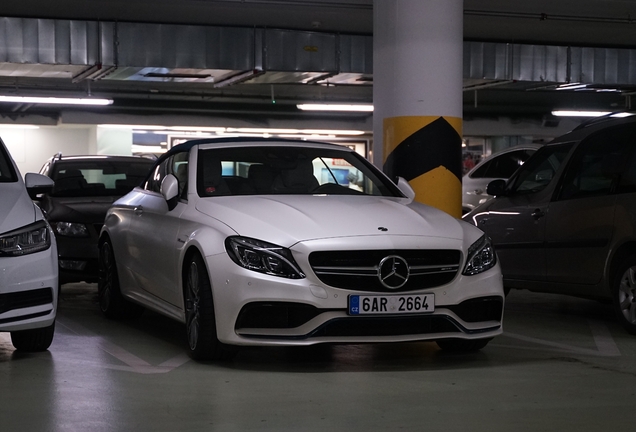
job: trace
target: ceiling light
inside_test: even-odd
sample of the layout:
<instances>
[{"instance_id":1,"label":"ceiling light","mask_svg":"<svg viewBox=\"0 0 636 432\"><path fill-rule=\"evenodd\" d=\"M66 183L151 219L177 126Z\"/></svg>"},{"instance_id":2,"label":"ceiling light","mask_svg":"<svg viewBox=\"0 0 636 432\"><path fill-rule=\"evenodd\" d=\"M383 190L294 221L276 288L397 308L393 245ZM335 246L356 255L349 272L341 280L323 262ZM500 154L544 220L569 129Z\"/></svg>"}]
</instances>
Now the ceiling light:
<instances>
[{"instance_id":1,"label":"ceiling light","mask_svg":"<svg viewBox=\"0 0 636 432\"><path fill-rule=\"evenodd\" d=\"M552 111L552 115L556 116L565 117L597 117L607 115L612 113L609 111L586 111L564 110L555 110L557 111Z\"/></svg>"},{"instance_id":2,"label":"ceiling light","mask_svg":"<svg viewBox=\"0 0 636 432\"><path fill-rule=\"evenodd\" d=\"M27 124L0 124L0 129L39 129L39 126Z\"/></svg>"},{"instance_id":3,"label":"ceiling light","mask_svg":"<svg viewBox=\"0 0 636 432\"><path fill-rule=\"evenodd\" d=\"M350 111L357 112L373 112L373 105L363 104L297 104L297 108L301 110L320 111Z\"/></svg>"},{"instance_id":4,"label":"ceiling light","mask_svg":"<svg viewBox=\"0 0 636 432\"><path fill-rule=\"evenodd\" d=\"M587 87L587 84L573 83L569 83L571 84L564 84L557 87L556 90L569 90L582 89Z\"/></svg>"},{"instance_id":5,"label":"ceiling light","mask_svg":"<svg viewBox=\"0 0 636 432\"><path fill-rule=\"evenodd\" d=\"M74 98L41 97L2 96L0 96L0 102L28 103L29 104L57 104L80 105L109 105L113 103L113 99Z\"/></svg>"}]
</instances>

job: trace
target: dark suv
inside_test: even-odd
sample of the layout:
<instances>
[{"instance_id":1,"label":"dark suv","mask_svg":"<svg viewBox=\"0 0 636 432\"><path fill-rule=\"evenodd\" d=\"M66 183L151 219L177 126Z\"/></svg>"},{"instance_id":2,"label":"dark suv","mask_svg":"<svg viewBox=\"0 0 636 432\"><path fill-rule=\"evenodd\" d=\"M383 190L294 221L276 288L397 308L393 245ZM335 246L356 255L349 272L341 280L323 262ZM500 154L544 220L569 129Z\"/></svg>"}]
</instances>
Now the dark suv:
<instances>
[{"instance_id":1,"label":"dark suv","mask_svg":"<svg viewBox=\"0 0 636 432\"><path fill-rule=\"evenodd\" d=\"M612 301L621 324L631 333L636 334L636 116L623 117L607 116L581 125L537 151L508 181L496 180L488 184L488 193L497 197L463 216L465 220L471 221L490 236L500 259L505 287L545 292L551 292Z\"/></svg>"},{"instance_id":2,"label":"dark suv","mask_svg":"<svg viewBox=\"0 0 636 432\"><path fill-rule=\"evenodd\" d=\"M80 281L97 282L97 260L98 256L97 241L107 210L114 201L129 192L145 178L153 165L153 160L132 156L64 156L58 154L47 161L39 172L55 180L55 184L52 191L39 197L39 201L56 236L58 247L60 284Z\"/></svg>"}]
</instances>

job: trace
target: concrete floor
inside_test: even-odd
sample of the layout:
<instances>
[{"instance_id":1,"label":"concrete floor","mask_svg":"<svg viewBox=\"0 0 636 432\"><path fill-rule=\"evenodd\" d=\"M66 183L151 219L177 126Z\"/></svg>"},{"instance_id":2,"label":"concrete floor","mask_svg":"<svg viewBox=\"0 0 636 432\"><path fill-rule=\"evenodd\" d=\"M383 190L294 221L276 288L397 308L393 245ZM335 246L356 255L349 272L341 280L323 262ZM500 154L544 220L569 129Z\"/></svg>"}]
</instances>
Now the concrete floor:
<instances>
[{"instance_id":1,"label":"concrete floor","mask_svg":"<svg viewBox=\"0 0 636 432\"><path fill-rule=\"evenodd\" d=\"M96 305L95 284L64 285L55 338L49 352L25 355L14 352L8 334L0 334L0 431L357 431L401 430L416 431L589 431L630 429L636 417L636 338L625 333L615 320L608 305L566 297L535 294L524 291L510 293L506 307L505 334L491 342L482 352L465 355L442 354L434 343L335 346L331 347L243 349L231 363L196 363L186 356L184 330L180 324L149 312L136 322L111 322L102 317Z\"/></svg>"}]
</instances>

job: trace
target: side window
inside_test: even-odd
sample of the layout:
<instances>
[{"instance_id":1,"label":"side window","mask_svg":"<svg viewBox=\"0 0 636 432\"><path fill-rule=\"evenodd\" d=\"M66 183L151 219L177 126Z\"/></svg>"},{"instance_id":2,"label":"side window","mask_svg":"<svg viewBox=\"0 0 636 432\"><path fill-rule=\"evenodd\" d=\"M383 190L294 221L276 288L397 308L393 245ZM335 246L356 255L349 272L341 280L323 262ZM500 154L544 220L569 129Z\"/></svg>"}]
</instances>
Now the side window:
<instances>
[{"instance_id":1,"label":"side window","mask_svg":"<svg viewBox=\"0 0 636 432\"><path fill-rule=\"evenodd\" d=\"M495 160L491 160L487 162L486 162L476 170L475 171L470 177L473 178L483 178L487 177L487 172L489 171L490 167L494 161Z\"/></svg>"},{"instance_id":2,"label":"side window","mask_svg":"<svg viewBox=\"0 0 636 432\"><path fill-rule=\"evenodd\" d=\"M542 190L550 184L555 174L572 148L573 143L562 144L544 147L537 151L533 157L529 159L515 175L510 184L510 192L520 194L536 193Z\"/></svg>"},{"instance_id":3,"label":"side window","mask_svg":"<svg viewBox=\"0 0 636 432\"><path fill-rule=\"evenodd\" d=\"M187 198L188 166L188 152L182 152L175 154L171 159L170 167L171 169L171 173L174 174L178 181L179 187L179 196L184 199Z\"/></svg>"},{"instance_id":4,"label":"side window","mask_svg":"<svg viewBox=\"0 0 636 432\"><path fill-rule=\"evenodd\" d=\"M592 196L606 195L612 192L616 188L628 189L634 185L634 178L630 179L629 169L622 177L621 175L626 169L628 160L632 159L633 141L633 134L629 128L613 128L593 135L585 140L577 150L567 168L561 189L559 199L571 199Z\"/></svg>"},{"instance_id":5,"label":"side window","mask_svg":"<svg viewBox=\"0 0 636 432\"><path fill-rule=\"evenodd\" d=\"M167 173L167 169L168 165L171 161L171 158L164 160L160 165L156 166L151 175L144 185L144 189L153 192L160 193L161 183L165 177Z\"/></svg>"},{"instance_id":6,"label":"side window","mask_svg":"<svg viewBox=\"0 0 636 432\"><path fill-rule=\"evenodd\" d=\"M499 155L487 162L476 170L471 176L471 178L502 178L507 179L529 158L533 151L527 150L518 150Z\"/></svg>"},{"instance_id":7,"label":"side window","mask_svg":"<svg viewBox=\"0 0 636 432\"><path fill-rule=\"evenodd\" d=\"M488 177L495 178L509 178L525 161L528 157L527 150L519 150L503 154L500 156L495 158L488 172Z\"/></svg>"}]
</instances>

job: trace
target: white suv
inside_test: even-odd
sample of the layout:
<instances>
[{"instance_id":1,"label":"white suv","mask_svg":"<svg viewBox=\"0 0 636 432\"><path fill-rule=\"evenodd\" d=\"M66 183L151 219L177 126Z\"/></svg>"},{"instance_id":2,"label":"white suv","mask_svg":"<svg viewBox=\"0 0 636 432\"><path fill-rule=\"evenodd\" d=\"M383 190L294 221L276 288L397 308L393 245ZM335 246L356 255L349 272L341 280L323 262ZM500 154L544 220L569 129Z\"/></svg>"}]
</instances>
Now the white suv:
<instances>
[{"instance_id":1,"label":"white suv","mask_svg":"<svg viewBox=\"0 0 636 432\"><path fill-rule=\"evenodd\" d=\"M0 139L0 332L10 332L13 345L19 351L44 351L50 346L54 335L58 293L58 274L57 249L54 236L39 207L34 204L31 197L52 188L53 180L40 174L28 173L24 181L3 143Z\"/></svg>"}]
</instances>

